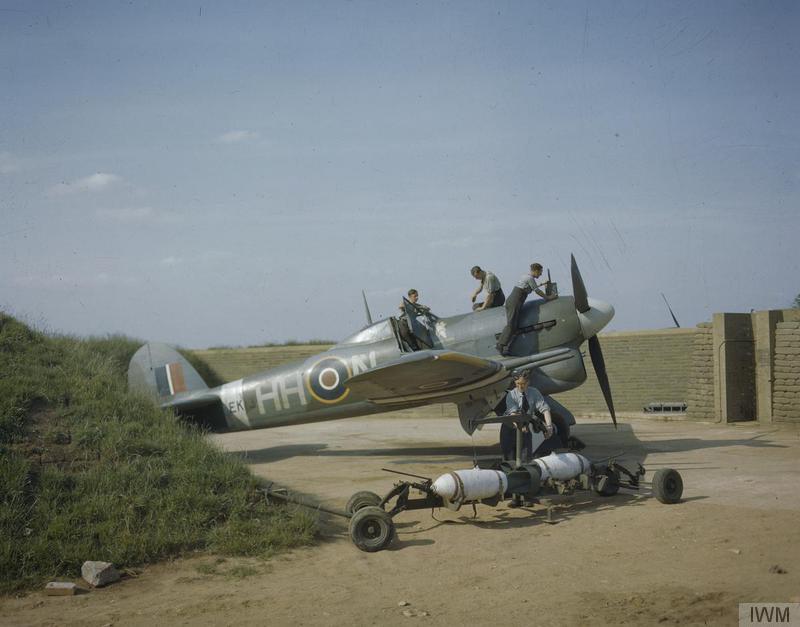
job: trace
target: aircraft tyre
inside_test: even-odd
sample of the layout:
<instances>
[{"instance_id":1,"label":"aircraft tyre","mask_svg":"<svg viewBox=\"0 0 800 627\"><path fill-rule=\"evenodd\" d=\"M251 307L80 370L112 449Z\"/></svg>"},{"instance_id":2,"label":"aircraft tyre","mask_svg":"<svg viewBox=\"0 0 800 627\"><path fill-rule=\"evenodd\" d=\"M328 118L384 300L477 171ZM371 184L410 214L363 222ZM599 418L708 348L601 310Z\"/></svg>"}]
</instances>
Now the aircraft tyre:
<instances>
[{"instance_id":1,"label":"aircraft tyre","mask_svg":"<svg viewBox=\"0 0 800 627\"><path fill-rule=\"evenodd\" d=\"M605 470L600 473L596 479L595 484L595 491L598 495L606 497L614 496L618 493L620 486L620 477L618 472L609 470Z\"/></svg>"},{"instance_id":2,"label":"aircraft tyre","mask_svg":"<svg viewBox=\"0 0 800 627\"><path fill-rule=\"evenodd\" d=\"M349 529L351 539L358 549L367 552L376 552L385 548L393 541L395 534L395 528L391 516L378 506L367 506L356 511L350 520Z\"/></svg>"},{"instance_id":3,"label":"aircraft tyre","mask_svg":"<svg viewBox=\"0 0 800 627\"><path fill-rule=\"evenodd\" d=\"M680 474L677 470L669 468L664 468L657 471L654 476L652 482L652 486L653 492L659 502L666 504L673 504L679 502L682 496L683 486L682 478Z\"/></svg>"},{"instance_id":4,"label":"aircraft tyre","mask_svg":"<svg viewBox=\"0 0 800 627\"><path fill-rule=\"evenodd\" d=\"M378 495L370 491L359 491L352 495L346 504L345 511L350 514L353 514L364 507L371 506L378 506L381 502L382 498Z\"/></svg>"}]
</instances>

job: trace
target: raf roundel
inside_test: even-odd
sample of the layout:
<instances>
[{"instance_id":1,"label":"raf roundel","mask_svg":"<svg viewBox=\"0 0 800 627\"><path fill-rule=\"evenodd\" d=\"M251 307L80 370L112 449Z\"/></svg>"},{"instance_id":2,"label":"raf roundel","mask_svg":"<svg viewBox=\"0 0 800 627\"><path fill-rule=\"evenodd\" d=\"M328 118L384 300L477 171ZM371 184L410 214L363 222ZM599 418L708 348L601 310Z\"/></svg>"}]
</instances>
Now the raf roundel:
<instances>
[{"instance_id":1,"label":"raf roundel","mask_svg":"<svg viewBox=\"0 0 800 627\"><path fill-rule=\"evenodd\" d=\"M311 395L320 402L328 404L336 403L342 400L348 395L349 389L344 384L351 376L349 366L344 360L334 357L327 357L315 363L308 372L306 379L306 385Z\"/></svg>"}]
</instances>

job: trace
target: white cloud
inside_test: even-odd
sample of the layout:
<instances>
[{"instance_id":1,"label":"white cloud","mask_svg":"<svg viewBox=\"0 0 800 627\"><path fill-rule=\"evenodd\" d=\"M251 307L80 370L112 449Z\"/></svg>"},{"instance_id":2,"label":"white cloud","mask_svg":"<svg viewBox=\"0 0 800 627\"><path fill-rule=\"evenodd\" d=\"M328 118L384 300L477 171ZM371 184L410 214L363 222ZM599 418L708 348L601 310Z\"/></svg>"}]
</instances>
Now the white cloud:
<instances>
[{"instance_id":1,"label":"white cloud","mask_svg":"<svg viewBox=\"0 0 800 627\"><path fill-rule=\"evenodd\" d=\"M0 152L0 174L8 174L19 171L22 166L22 160L7 152Z\"/></svg>"},{"instance_id":2,"label":"white cloud","mask_svg":"<svg viewBox=\"0 0 800 627\"><path fill-rule=\"evenodd\" d=\"M53 196L60 196L69 195L77 193L90 192L90 193L103 191L121 183L124 180L116 174L98 172L83 178L77 179L71 182L62 182L52 187L49 193Z\"/></svg>"},{"instance_id":3,"label":"white cloud","mask_svg":"<svg viewBox=\"0 0 800 627\"><path fill-rule=\"evenodd\" d=\"M149 206L143 206L139 207L107 208L96 209L95 214L98 218L108 221L130 224L135 223L174 223L179 221L179 214L168 211L158 211Z\"/></svg>"},{"instance_id":4,"label":"white cloud","mask_svg":"<svg viewBox=\"0 0 800 627\"><path fill-rule=\"evenodd\" d=\"M172 256L161 259L161 264L167 266L173 266L179 264L183 262L183 258Z\"/></svg>"},{"instance_id":5,"label":"white cloud","mask_svg":"<svg viewBox=\"0 0 800 627\"><path fill-rule=\"evenodd\" d=\"M216 139L217 143L230 144L256 139L259 137L259 133L254 131L242 130L234 130L225 133L217 137Z\"/></svg>"}]
</instances>

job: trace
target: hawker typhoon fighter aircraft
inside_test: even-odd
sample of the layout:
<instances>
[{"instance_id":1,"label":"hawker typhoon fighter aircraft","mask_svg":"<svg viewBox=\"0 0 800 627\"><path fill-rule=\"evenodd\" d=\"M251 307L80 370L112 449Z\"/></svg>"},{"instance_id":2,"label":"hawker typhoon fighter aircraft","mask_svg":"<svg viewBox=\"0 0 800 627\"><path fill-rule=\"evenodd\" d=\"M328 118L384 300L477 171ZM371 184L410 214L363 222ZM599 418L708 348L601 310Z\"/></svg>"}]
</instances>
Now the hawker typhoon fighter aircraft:
<instances>
[{"instance_id":1,"label":"hawker typhoon fighter aircraft","mask_svg":"<svg viewBox=\"0 0 800 627\"><path fill-rule=\"evenodd\" d=\"M287 364L210 389L185 358L165 344L147 343L136 352L129 366L129 388L155 395L161 406L202 421L216 430L226 431L265 428L353 417L439 403L456 403L463 428L471 434L475 427L474 420L487 416L503 398L515 370L529 370L532 384L546 396L555 417L574 425L572 414L548 395L573 389L587 379L580 347L588 340L589 353L614 424L616 419L598 333L615 314L611 305L589 297L573 255L571 262L573 296L560 296L552 300L529 300L523 307L509 357L497 354L496 341L506 322L506 311L501 307L444 318L431 315L423 326L410 303L405 303L408 325L420 350L413 350L401 333L400 322L393 317L369 325L328 350L300 362Z\"/></svg>"}]
</instances>

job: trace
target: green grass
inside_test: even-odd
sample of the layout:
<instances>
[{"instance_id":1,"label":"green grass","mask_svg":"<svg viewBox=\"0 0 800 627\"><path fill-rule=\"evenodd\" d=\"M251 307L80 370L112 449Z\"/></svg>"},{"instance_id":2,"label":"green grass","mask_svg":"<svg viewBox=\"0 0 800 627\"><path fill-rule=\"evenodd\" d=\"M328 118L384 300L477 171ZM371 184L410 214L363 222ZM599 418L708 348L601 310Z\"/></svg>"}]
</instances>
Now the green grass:
<instances>
[{"instance_id":1,"label":"green grass","mask_svg":"<svg viewBox=\"0 0 800 627\"><path fill-rule=\"evenodd\" d=\"M111 358L114 367L122 377L127 376L128 365L135 352L143 345L144 341L117 334L98 337L90 337L83 340L89 348L101 353ZM215 387L226 382L220 376L209 364L198 357L190 350L178 347L178 351L186 358L209 387Z\"/></svg>"},{"instance_id":2,"label":"green grass","mask_svg":"<svg viewBox=\"0 0 800 627\"><path fill-rule=\"evenodd\" d=\"M304 340L290 339L283 342L266 342L261 344L248 346L247 348L276 347L289 346L321 345L335 345L337 341L325 339L313 338L312 339Z\"/></svg>"},{"instance_id":3,"label":"green grass","mask_svg":"<svg viewBox=\"0 0 800 627\"><path fill-rule=\"evenodd\" d=\"M128 361L141 342L120 336L85 339L46 336L0 312L0 593L30 588L52 577L77 577L85 559L112 561L118 568L127 568L199 550L229 555L267 556L287 548L311 543L317 523L308 511L266 503L253 476L239 460L226 455L208 443L200 429L181 423L145 398L127 392L125 378Z\"/></svg>"},{"instance_id":4,"label":"green grass","mask_svg":"<svg viewBox=\"0 0 800 627\"><path fill-rule=\"evenodd\" d=\"M242 346L220 345L208 347L206 350L238 350L244 348L262 348L285 347L299 346L316 345L335 345L337 342L333 340L313 338L308 340L303 340L291 339L281 342L272 342L270 341L254 345Z\"/></svg>"}]
</instances>

